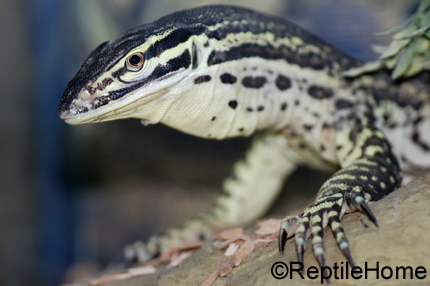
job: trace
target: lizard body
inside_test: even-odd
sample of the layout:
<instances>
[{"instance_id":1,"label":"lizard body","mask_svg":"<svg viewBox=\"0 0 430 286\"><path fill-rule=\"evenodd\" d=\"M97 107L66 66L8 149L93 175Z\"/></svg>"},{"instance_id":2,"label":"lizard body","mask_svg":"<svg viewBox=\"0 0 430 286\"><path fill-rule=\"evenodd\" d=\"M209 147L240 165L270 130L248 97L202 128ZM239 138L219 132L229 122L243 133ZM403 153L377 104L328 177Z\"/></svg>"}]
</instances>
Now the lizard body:
<instances>
[{"instance_id":1,"label":"lizard body","mask_svg":"<svg viewBox=\"0 0 430 286\"><path fill-rule=\"evenodd\" d=\"M235 226L255 220L266 211L275 198L285 179L299 165L306 165L319 169L337 171L321 188L314 204L301 215L283 219L280 231L280 250L282 254L286 238L295 235L299 261L302 261L307 239L311 237L312 248L320 265L324 266L323 230L328 224L332 228L340 248L353 265L349 244L340 223L342 215L360 209L376 224L376 220L366 202L380 199L401 184L401 169L407 174L417 174L430 168L430 132L430 106L429 73L423 72L413 78L393 81L386 70L381 70L355 78L344 78L341 73L362 63L320 40L295 25L283 20L246 9L229 6L208 6L175 13L157 21L128 31L117 38L102 44L90 55L67 87L60 102L59 114L69 125L128 118L139 118L146 124L162 123L186 133L205 138L222 139L239 136L247 136L259 132L245 158L234 166L233 175L224 182L223 191L213 211L189 222L185 227L151 241L145 250L153 253L175 241L180 241L191 233L198 236L216 229Z\"/></svg>"}]
</instances>

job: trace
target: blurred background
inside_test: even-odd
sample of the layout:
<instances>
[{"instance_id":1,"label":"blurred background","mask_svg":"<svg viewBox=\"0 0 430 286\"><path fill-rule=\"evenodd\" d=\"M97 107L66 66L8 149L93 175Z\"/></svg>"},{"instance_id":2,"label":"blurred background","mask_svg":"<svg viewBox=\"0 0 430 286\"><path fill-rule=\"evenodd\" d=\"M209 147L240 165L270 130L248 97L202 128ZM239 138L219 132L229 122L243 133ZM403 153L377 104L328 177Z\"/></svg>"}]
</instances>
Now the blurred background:
<instances>
[{"instance_id":1,"label":"blurred background","mask_svg":"<svg viewBox=\"0 0 430 286\"><path fill-rule=\"evenodd\" d=\"M168 227L177 226L186 219L211 207L214 197L219 193L222 179L229 174L232 164L243 156L250 139L244 138L216 141L195 138L160 125L143 127L138 120L126 120L80 126L68 126L57 117L58 102L67 83L73 77L88 54L101 43L135 26L155 20L174 11L200 5L225 3L249 7L286 18L306 28L323 39L362 60L371 60L376 58L370 48L370 44L387 44L390 38L375 38L371 33L384 31L405 21L417 8L418 0L267 0L263 1L145 0L1 0L0 5L0 253L0 285L57 285L99 271L127 244L138 239L144 239ZM268 216L280 218L290 210L300 208L313 196L327 175L302 168L288 182L282 195Z\"/></svg>"}]
</instances>

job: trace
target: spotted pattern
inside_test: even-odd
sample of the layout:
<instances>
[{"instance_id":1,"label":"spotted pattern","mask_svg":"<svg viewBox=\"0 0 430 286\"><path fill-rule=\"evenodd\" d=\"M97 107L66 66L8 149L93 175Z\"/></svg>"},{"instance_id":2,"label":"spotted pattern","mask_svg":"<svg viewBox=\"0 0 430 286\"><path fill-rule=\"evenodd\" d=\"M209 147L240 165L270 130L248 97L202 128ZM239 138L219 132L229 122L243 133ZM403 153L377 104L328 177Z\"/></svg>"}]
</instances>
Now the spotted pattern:
<instances>
[{"instance_id":1,"label":"spotted pattern","mask_svg":"<svg viewBox=\"0 0 430 286\"><path fill-rule=\"evenodd\" d=\"M266 77L258 76L255 77L249 76L245 77L244 77L242 81L242 85L247 88L252 88L257 89L262 88L265 84L267 80Z\"/></svg>"},{"instance_id":2,"label":"spotted pattern","mask_svg":"<svg viewBox=\"0 0 430 286\"><path fill-rule=\"evenodd\" d=\"M225 73L220 76L220 78L221 82L225 84L234 84L237 80L237 78L231 74L229 73Z\"/></svg>"},{"instance_id":3,"label":"spotted pattern","mask_svg":"<svg viewBox=\"0 0 430 286\"><path fill-rule=\"evenodd\" d=\"M204 76L200 76L194 79L194 84L199 84L211 81L211 76L209 75L202 75Z\"/></svg>"},{"instance_id":4,"label":"spotted pattern","mask_svg":"<svg viewBox=\"0 0 430 286\"><path fill-rule=\"evenodd\" d=\"M291 80L289 78L282 75L278 75L277 79L276 79L275 83L277 87L280 91L284 91L290 88L291 88Z\"/></svg>"},{"instance_id":5,"label":"spotted pattern","mask_svg":"<svg viewBox=\"0 0 430 286\"><path fill-rule=\"evenodd\" d=\"M316 99L328 99L332 97L333 95L333 90L330 88L323 87L321 86L311 85L308 89L307 91L310 96Z\"/></svg>"},{"instance_id":6,"label":"spotted pattern","mask_svg":"<svg viewBox=\"0 0 430 286\"><path fill-rule=\"evenodd\" d=\"M414 132L412 135L412 141L418 146L425 151L430 151L430 148L428 144L424 142L420 139L420 136L418 132Z\"/></svg>"},{"instance_id":7,"label":"spotted pattern","mask_svg":"<svg viewBox=\"0 0 430 286\"><path fill-rule=\"evenodd\" d=\"M339 99L337 100L336 100L335 104L337 109L345 109L353 107L355 105L352 102L345 99Z\"/></svg>"},{"instance_id":8,"label":"spotted pattern","mask_svg":"<svg viewBox=\"0 0 430 286\"><path fill-rule=\"evenodd\" d=\"M237 108L238 104L239 103L235 100L232 100L228 102L228 106L234 110Z\"/></svg>"},{"instance_id":9,"label":"spotted pattern","mask_svg":"<svg viewBox=\"0 0 430 286\"><path fill-rule=\"evenodd\" d=\"M404 128L407 142L419 147L418 155L401 154L402 161L408 163L421 154L428 155L430 148L427 135L422 130L428 118L429 73L424 72L410 79L393 82L386 70L356 79L343 79L338 76L338 71L362 64L324 43L292 24L244 9L218 6L180 12L162 19L156 23L136 28L113 40L102 44L92 53L68 86L60 102L59 113L71 112L75 115L96 109L107 105L116 108L115 101L149 84L172 77L176 71L189 70L202 75L194 78L194 84L211 87L216 85L203 85L213 79L225 85L236 85L229 90L241 91L247 98L242 105L241 96L231 93L217 94L209 99L216 103L222 102L222 112L208 110L204 124L213 129L201 131L204 136L221 139L219 135L224 121L233 122L233 128L228 128L234 136L249 135L256 126L250 126L253 120L265 124L265 120L276 119L265 126L275 126L288 132L288 140L292 138L291 148L302 157L303 163L311 165L320 157L335 156L334 162L346 167L335 173L321 188L313 205L300 215L283 221L279 239L281 252L287 236L286 231L296 235L296 244L299 260L303 259L303 253L307 239L311 235L312 248L319 264L324 267L324 248L323 241L324 229L328 224L332 229L340 249L353 265L348 242L340 222L343 207L354 207L365 213L376 225L376 220L366 204L366 200L376 200L394 190L401 180L400 170L397 160L384 133L376 128L376 121L384 123L385 132ZM130 75L126 67L116 65L130 51L150 39L154 39L145 55L145 60L161 58L166 51L177 50L162 64L155 64L145 79L130 82L123 79ZM246 60L249 64L222 74L197 71L207 64L211 71L225 71L229 64ZM291 78L278 73L289 69L279 69L275 66L300 69L301 78ZM360 96L368 98L373 106L358 116L354 112L360 108ZM394 104L406 119L397 121L396 115L385 110L387 102ZM238 187L236 191L226 190L231 198L243 197L248 188ZM265 149L259 153L253 147L248 156L266 156L274 150ZM244 169L257 173L259 167L249 168L249 161L238 167L238 176ZM326 141L319 137L311 137L317 135L335 133L336 140ZM96 95L114 82L120 82L119 86L102 95ZM89 102L78 93L86 89L96 100ZM314 100L328 100L331 114ZM243 32L252 34L257 40L253 41L240 36ZM97 79L104 73L111 76L96 85ZM76 106L75 101L86 101L87 105ZM257 65L256 58L271 65ZM337 121L335 115L349 113ZM201 65L203 47L206 62ZM248 176L259 180L265 179L261 176ZM275 45L270 42L273 38L280 41ZM287 107L298 112L286 113ZM245 179L243 186L253 184ZM331 80L323 81L321 77L333 79L334 85ZM266 87L275 93L266 94ZM222 113L230 108L236 112ZM218 206L218 211L223 213L222 206ZM218 118L212 114L224 114ZM169 30L163 28L167 22ZM262 89L257 92L248 89ZM262 95L258 99L253 94ZM225 44L221 50L219 44ZM228 89L224 85L220 90ZM292 165L297 162L285 162ZM335 97L339 94L345 98ZM204 43L202 48L198 43Z\"/></svg>"}]
</instances>

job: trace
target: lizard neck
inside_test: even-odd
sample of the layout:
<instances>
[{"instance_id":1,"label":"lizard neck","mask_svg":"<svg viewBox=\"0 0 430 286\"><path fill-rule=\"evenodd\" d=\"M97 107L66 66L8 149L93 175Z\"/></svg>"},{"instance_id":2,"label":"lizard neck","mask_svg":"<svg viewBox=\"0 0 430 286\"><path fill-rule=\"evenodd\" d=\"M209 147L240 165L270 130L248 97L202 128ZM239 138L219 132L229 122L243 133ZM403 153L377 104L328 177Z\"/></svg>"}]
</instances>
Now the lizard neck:
<instances>
[{"instance_id":1,"label":"lizard neck","mask_svg":"<svg viewBox=\"0 0 430 286\"><path fill-rule=\"evenodd\" d=\"M170 92L163 96L165 105L164 112L155 120L179 130L200 137L220 139L241 136L248 136L259 130L279 131L288 126L302 124L313 125L329 107L331 101L338 89L346 84L346 82L324 70L316 70L287 63L283 60L271 61L256 58L252 59L244 58L240 60L225 63L221 66L215 66L204 68L204 73L197 71L193 72ZM314 116L307 116L310 112Z\"/></svg>"}]
</instances>

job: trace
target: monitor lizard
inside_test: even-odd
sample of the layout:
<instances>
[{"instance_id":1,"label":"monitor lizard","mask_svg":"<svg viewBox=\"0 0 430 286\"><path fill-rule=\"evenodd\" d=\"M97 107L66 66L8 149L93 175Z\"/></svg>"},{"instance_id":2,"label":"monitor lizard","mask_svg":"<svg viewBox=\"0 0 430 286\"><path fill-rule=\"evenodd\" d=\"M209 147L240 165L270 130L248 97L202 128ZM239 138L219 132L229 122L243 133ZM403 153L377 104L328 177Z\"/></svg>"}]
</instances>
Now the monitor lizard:
<instances>
[{"instance_id":1,"label":"monitor lizard","mask_svg":"<svg viewBox=\"0 0 430 286\"><path fill-rule=\"evenodd\" d=\"M327 225L332 229L339 247L350 263L354 265L350 245L340 222L344 214L360 210L377 226L377 221L367 202L379 200L397 188L402 180L402 173L416 175L430 168L430 119L429 72L423 72L411 78L394 80L384 68L352 78L342 76L343 71L362 66L362 62L346 54L286 20L233 6L207 6L178 12L130 30L116 38L103 43L90 54L66 88L59 105L59 116L71 125L129 118L141 119L144 124L161 123L186 133L205 138L220 140L233 137L256 135L244 159L234 165L233 175L225 180L222 194L217 200L213 210L189 221L184 227L169 231L166 235L153 237L141 250L127 252L128 258L136 257L144 261L165 247L179 244L187 237L207 236L215 230L228 228L251 222L262 215L274 201L285 179L300 165L335 172L318 191L314 203L300 215L287 217L281 221L279 236L279 250L282 255L287 238L294 236L298 259L302 263L308 237L318 263L325 267L324 230Z\"/></svg>"}]
</instances>

